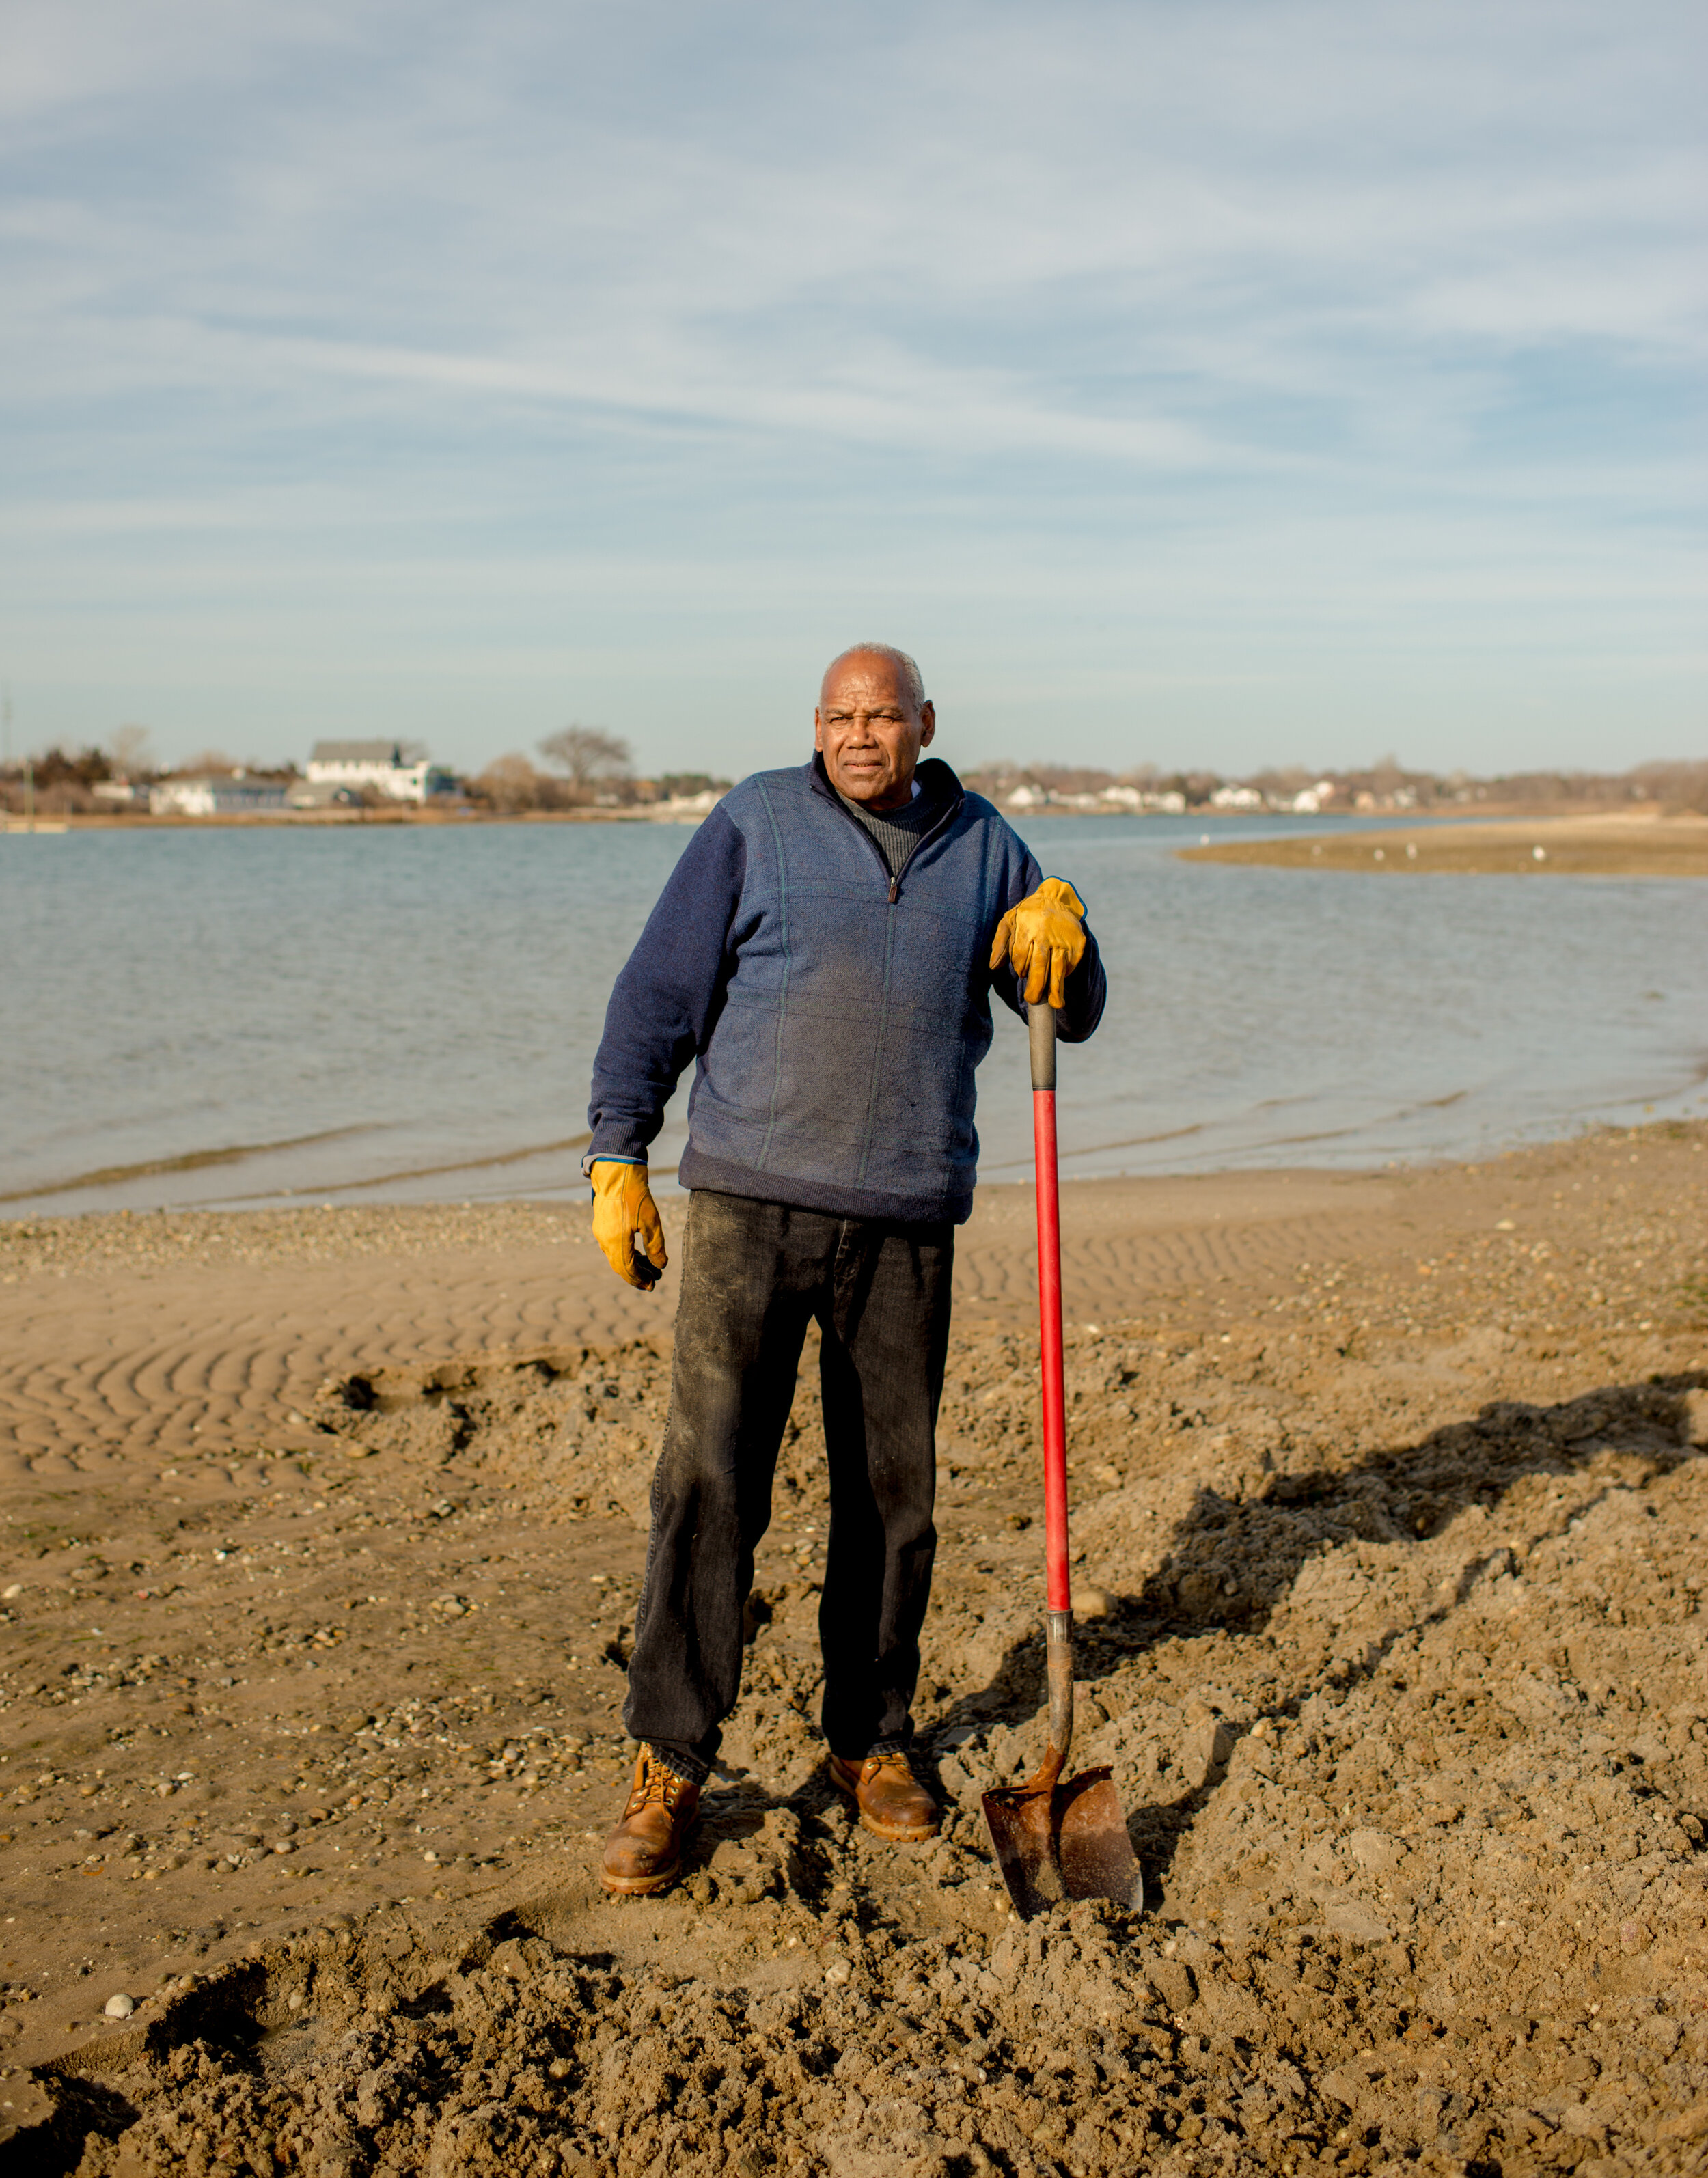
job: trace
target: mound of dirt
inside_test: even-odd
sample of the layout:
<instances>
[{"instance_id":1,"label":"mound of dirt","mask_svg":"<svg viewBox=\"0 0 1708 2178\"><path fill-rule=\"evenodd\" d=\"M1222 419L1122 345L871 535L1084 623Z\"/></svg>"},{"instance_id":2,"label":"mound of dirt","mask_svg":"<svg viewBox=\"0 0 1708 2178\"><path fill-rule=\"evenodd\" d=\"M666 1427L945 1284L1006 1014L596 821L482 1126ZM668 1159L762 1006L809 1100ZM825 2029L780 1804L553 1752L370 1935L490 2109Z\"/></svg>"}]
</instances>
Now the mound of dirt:
<instances>
[{"instance_id":1,"label":"mound of dirt","mask_svg":"<svg viewBox=\"0 0 1708 2178\"><path fill-rule=\"evenodd\" d=\"M81 2103L96 2125L78 2168L84 2172L233 2170L452 2174L702 2168L765 2170L823 2164L852 2174L971 2164L1047 2170L1068 2143L1109 2167L1202 2116L1204 2085L1171 2020L1169 2000L1193 1986L1191 1969L1139 1943L1118 1913L1089 1908L990 1945L950 1937L903 1941L885 1927L845 1920L828 1945L804 1947L834 1896L847 1843L805 1842L774 1820L747 1849L764 1889L762 1958L742 1978L716 1978L665 1955L650 1966L526 1931L520 1916L450 1951L432 1933L385 1916L357 1932L330 1929L172 1993L154 2027L106 2051L101 2082L68 2071L59 2082L68 2117ZM1297 2103L1303 2083L1284 2067L1245 2093ZM1075 2023L1037 2047L1039 2007ZM1129 2083L1141 2071L1152 2107L1136 2110Z\"/></svg>"},{"instance_id":2,"label":"mound of dirt","mask_svg":"<svg viewBox=\"0 0 1708 2178\"><path fill-rule=\"evenodd\" d=\"M889 2174L1276 2169L1698 2170L1708 2140L1708 1715L1700 1602L1708 1508L1700 1376L1604 1389L1547 1406L1506 1398L1404 1445L1360 1444L1360 1403L1392 1409L1392 1385L1343 1371L1333 1412L1270 1357L1079 1333L1069 1376L1078 1467L1093 1488L1077 1530L1093 1615L1081 1628L1080 1755L1112 1765L1147 1878L1149 1914L1084 1905L1019 1924L994 1879L977 1809L985 1785L1028 1773L1042 1750L1041 1658L1020 1526L948 1573L927 1646L927 1683L950 1693L927 1742L950 1814L943 1838L917 1854L876 1847L824 1790L814 1727L816 1580L774 1578L757 1598L746 1693L680 1895L616 1905L594 1891L591 1845L493 1919L387 1910L270 1945L166 1990L137 2024L51 2074L63 2167L82 2173L583 2171L611 2178L668 2168ZM641 1346L329 1387L319 1413L353 1450L596 1510L623 1505L633 1437L657 1422L665 1376L656 1352ZM999 1336L963 1347L944 1415L950 1497L1013 1504L1034 1450L1021 1343ZM779 1499L809 1511L822 1491L822 1422L804 1372Z\"/></svg>"},{"instance_id":3,"label":"mound of dirt","mask_svg":"<svg viewBox=\"0 0 1708 2178\"><path fill-rule=\"evenodd\" d=\"M1080 1763L1110 1765L1147 1880L1143 1913L1084 1904L1018 1922L992 1862L978 1797L1036 1766L1043 1735L1035 1370L1030 1338L994 1328L957 1338L941 1416L940 1554L918 1706L922 1759L948 1809L943 1836L922 1848L879 1845L827 1785L815 1718L825 1496L815 1366L803 1367L753 1607L743 1694L677 1891L656 1900L606 1900L594 1869L624 1780L618 1710L667 1365L655 1345L567 1345L329 1380L307 1420L320 1450L285 1491L279 1461L220 1465L162 1571L114 1534L57 1589L37 1564L8 1606L34 1660L8 1695L43 1765L11 1796L8 1906L81 1949L96 1911L160 1930L169 1978L130 1983L135 2012L0 2074L8 2170L129 2178L204 2174L712 2173L883 2178L1350 2174L1610 2178L1708 2169L1708 1410L1700 1236L1676 1188L1571 1254L1505 1228L1400 1277L1355 1261L1301 1266L1295 1294L1219 1292L1197 1316L1078 1325L1069 1336ZM203 1774L148 1744L194 1727L217 1757ZM119 1663L78 1644L96 1594Z\"/></svg>"}]
</instances>

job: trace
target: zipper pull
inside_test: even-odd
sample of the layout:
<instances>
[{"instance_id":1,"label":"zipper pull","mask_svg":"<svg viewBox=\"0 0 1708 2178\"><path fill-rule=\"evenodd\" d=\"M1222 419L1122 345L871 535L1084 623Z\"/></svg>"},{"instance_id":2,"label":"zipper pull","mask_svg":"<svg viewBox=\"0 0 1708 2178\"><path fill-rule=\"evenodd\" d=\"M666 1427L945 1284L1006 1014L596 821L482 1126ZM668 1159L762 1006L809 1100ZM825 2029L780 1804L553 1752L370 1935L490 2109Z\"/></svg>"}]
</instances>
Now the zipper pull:
<instances>
[{"instance_id":1,"label":"zipper pull","mask_svg":"<svg viewBox=\"0 0 1708 2178\"><path fill-rule=\"evenodd\" d=\"M893 905L896 904L899 895L899 874L892 879L888 896L889 904Z\"/></svg>"}]
</instances>

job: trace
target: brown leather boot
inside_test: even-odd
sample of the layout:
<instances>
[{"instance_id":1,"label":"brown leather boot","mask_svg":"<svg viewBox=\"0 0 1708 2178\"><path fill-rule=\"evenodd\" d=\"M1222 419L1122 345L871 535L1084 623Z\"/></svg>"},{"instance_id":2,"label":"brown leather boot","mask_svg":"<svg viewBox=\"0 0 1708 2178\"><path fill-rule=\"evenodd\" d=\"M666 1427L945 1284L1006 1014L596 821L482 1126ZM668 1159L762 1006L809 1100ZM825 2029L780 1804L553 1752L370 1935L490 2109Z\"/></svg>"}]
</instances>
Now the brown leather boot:
<instances>
[{"instance_id":1,"label":"brown leather boot","mask_svg":"<svg viewBox=\"0 0 1708 2178\"><path fill-rule=\"evenodd\" d=\"M665 1890L680 1874L684 1841L697 1815L701 1787L676 1775L647 1745L643 1747L637 1760L630 1792L621 1819L605 1841L600 1878L605 1891L620 1895L649 1895Z\"/></svg>"},{"instance_id":2,"label":"brown leather boot","mask_svg":"<svg viewBox=\"0 0 1708 2178\"><path fill-rule=\"evenodd\" d=\"M858 1764L832 1754L829 1767L833 1782L855 1801L862 1828L888 1841L919 1841L936 1834L941 1821L940 1810L913 1775L906 1753L895 1750L868 1755Z\"/></svg>"}]
</instances>

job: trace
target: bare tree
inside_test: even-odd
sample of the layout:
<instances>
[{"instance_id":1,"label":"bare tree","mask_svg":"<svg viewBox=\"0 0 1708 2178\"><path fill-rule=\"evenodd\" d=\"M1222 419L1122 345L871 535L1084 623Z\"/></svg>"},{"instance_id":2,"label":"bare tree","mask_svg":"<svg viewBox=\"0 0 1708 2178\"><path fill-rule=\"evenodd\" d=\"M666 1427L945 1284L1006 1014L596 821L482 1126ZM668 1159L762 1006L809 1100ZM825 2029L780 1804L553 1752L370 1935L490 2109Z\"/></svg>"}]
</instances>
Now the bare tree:
<instances>
[{"instance_id":1,"label":"bare tree","mask_svg":"<svg viewBox=\"0 0 1708 2178\"><path fill-rule=\"evenodd\" d=\"M117 729L110 737L108 752L115 776L132 781L146 774L152 767L149 729L140 725L124 725Z\"/></svg>"},{"instance_id":2,"label":"bare tree","mask_svg":"<svg viewBox=\"0 0 1708 2178\"><path fill-rule=\"evenodd\" d=\"M571 785L578 791L586 790L597 780L627 774L632 761L632 750L627 741L598 729L573 723L541 740L537 746L543 757L567 773Z\"/></svg>"}]
</instances>

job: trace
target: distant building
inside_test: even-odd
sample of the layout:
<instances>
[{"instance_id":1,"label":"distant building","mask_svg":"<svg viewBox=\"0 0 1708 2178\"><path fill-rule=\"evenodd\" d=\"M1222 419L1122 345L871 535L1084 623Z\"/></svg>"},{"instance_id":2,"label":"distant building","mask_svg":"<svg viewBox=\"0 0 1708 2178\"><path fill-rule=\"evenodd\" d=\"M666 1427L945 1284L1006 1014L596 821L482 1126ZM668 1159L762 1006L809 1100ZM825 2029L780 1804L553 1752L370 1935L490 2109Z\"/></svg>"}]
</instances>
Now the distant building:
<instances>
[{"instance_id":1,"label":"distant building","mask_svg":"<svg viewBox=\"0 0 1708 2178\"><path fill-rule=\"evenodd\" d=\"M1257 789L1239 784L1229 784L1218 788L1210 797L1211 806L1219 809L1234 810L1258 810L1265 807L1265 797Z\"/></svg>"},{"instance_id":2,"label":"distant building","mask_svg":"<svg viewBox=\"0 0 1708 2178\"><path fill-rule=\"evenodd\" d=\"M147 791L151 815L210 816L266 813L283 810L287 805L286 781L256 778L240 774L168 778L152 785Z\"/></svg>"},{"instance_id":3,"label":"distant building","mask_svg":"<svg viewBox=\"0 0 1708 2178\"><path fill-rule=\"evenodd\" d=\"M708 787L696 793L672 795L664 801L653 806L654 811L666 813L671 817L695 818L707 815L722 797L720 790Z\"/></svg>"},{"instance_id":4,"label":"distant building","mask_svg":"<svg viewBox=\"0 0 1708 2178\"><path fill-rule=\"evenodd\" d=\"M288 807L297 811L320 809L338 806L363 807L366 799L366 789L360 785L327 780L311 780L304 779L295 781L288 790Z\"/></svg>"},{"instance_id":5,"label":"distant building","mask_svg":"<svg viewBox=\"0 0 1708 2178\"><path fill-rule=\"evenodd\" d=\"M446 791L452 785L452 776L412 752L407 756L402 743L381 740L316 742L305 769L308 785L321 792L301 798L307 802L339 798L338 789L359 795L364 790L373 790L389 799L420 805L432 794Z\"/></svg>"}]
</instances>

